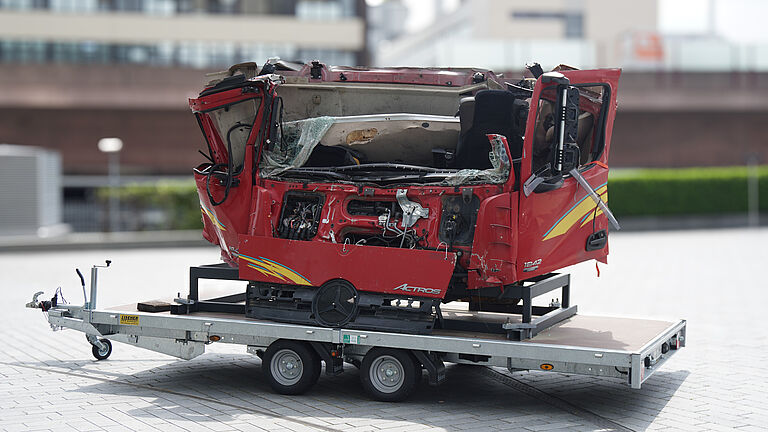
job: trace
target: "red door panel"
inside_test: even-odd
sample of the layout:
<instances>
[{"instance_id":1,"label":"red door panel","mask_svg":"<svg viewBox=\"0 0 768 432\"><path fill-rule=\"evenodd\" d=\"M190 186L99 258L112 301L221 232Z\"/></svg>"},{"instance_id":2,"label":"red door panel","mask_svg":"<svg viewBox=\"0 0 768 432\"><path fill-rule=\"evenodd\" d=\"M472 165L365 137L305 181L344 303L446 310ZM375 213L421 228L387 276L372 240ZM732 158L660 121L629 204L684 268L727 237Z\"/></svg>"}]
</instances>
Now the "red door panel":
<instances>
[{"instance_id":1,"label":"red door panel","mask_svg":"<svg viewBox=\"0 0 768 432\"><path fill-rule=\"evenodd\" d=\"M587 238L594 232L609 229L607 218L572 176L565 175L562 186L554 190L528 195L520 193L519 240L517 267L519 278L524 279L557 270L576 263L593 259L603 262L607 261L608 245L598 250L586 251ZM570 80L572 85L603 85L603 91L607 93L602 102L604 120L602 132L604 136L604 148L597 159L580 167L580 172L603 200L607 202L608 159L613 121L615 116L617 88L620 70L571 71L563 72ZM536 120L541 93L545 86L539 81L536 85L531 104L526 133L524 154L532 155L532 145L535 140ZM524 159L521 168L522 179L527 179L532 173L531 159ZM585 107L591 103L587 100L581 99Z\"/></svg>"},{"instance_id":2,"label":"red door panel","mask_svg":"<svg viewBox=\"0 0 768 432\"><path fill-rule=\"evenodd\" d=\"M561 188L557 190L529 196L520 217L520 249L517 270L523 279L550 272L576 263L593 259L606 262L608 247L593 251L586 251L587 238L594 232L608 228L608 222L596 205L583 188L578 185L574 179L568 177ZM582 174L606 203L607 201L607 169L595 166Z\"/></svg>"}]
</instances>

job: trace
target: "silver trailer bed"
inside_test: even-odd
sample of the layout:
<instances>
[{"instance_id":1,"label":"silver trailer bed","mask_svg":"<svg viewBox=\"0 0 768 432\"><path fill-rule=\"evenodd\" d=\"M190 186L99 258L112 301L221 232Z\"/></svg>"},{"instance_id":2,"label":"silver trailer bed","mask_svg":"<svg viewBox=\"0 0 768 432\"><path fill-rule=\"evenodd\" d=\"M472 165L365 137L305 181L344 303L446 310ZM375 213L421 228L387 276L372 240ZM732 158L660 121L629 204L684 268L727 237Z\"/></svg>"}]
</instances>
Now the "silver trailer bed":
<instances>
[{"instance_id":1,"label":"silver trailer bed","mask_svg":"<svg viewBox=\"0 0 768 432\"><path fill-rule=\"evenodd\" d=\"M262 357L262 368L269 383L275 391L285 394L300 394L312 387L317 380L324 362L326 374L334 375L342 372L346 362L359 366L362 385L371 396L379 400L398 401L407 397L422 378L422 368L427 371L429 384L438 386L445 378L444 362L503 367L511 371L532 370L621 378L632 388L638 388L679 349L685 346L686 322L682 320L672 322L653 320L572 315L547 327L540 327L532 338L516 341L507 339L508 335L490 332L436 329L430 334L409 334L282 323L249 318L242 314L192 310L193 300L176 298L188 312L183 314L164 312L139 312L137 304L107 309L96 308L98 265L91 270L91 293L82 306L57 305L57 295L50 301L37 302L38 292L26 307L43 309L53 330L68 328L83 332L92 346L92 354L99 360L106 359L113 352L110 339L184 359L191 359L204 353L207 344L218 343L246 345L248 352ZM472 324L462 328L489 329L500 324L514 327L524 321L521 315L448 309L449 305L441 312L442 320ZM191 285L191 291L197 300L196 282ZM79 271L85 296L85 282ZM549 321L545 314L540 320Z\"/></svg>"},{"instance_id":2,"label":"silver trailer bed","mask_svg":"<svg viewBox=\"0 0 768 432\"><path fill-rule=\"evenodd\" d=\"M185 359L191 359L204 353L207 343L224 343L246 345L249 353L261 353L277 340L316 342L334 345L347 361L362 358L369 349L378 347L438 353L440 360L448 362L506 367L511 370L534 370L622 378L633 388L638 388L680 348L685 345L686 321L682 320L672 322L652 320L576 315L545 330L531 339L523 341L509 341L503 335L445 330L435 330L430 336L329 328L262 321L231 314L211 312L194 312L187 315L172 315L168 312L156 313L139 312L132 306L103 310L91 310L69 305L52 308L48 312L48 319L53 329L68 328L84 332L93 345L102 337ZM444 314L472 320L486 320L514 318L505 314L444 310Z\"/></svg>"}]
</instances>

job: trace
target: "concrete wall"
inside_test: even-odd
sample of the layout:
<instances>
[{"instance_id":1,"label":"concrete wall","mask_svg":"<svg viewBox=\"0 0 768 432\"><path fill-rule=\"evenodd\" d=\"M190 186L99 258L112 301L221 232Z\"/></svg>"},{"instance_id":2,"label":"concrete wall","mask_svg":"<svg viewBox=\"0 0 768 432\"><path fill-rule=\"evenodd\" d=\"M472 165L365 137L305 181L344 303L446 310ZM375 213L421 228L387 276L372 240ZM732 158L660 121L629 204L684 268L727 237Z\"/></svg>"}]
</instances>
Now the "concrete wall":
<instances>
[{"instance_id":1,"label":"concrete wall","mask_svg":"<svg viewBox=\"0 0 768 432\"><path fill-rule=\"evenodd\" d=\"M205 71L188 69L127 66L72 66L0 65L0 141L51 148L61 151L65 174L105 173L107 158L95 148L98 139L107 136L119 136L125 143L122 162L125 174L186 174L204 159L196 151L206 147L196 122L187 105L187 98L201 91ZM610 165L616 167L657 166L742 165L748 152L759 154L761 163L768 163L768 74L742 74L624 73L619 88L619 108L614 130ZM519 71L505 76L519 76Z\"/></svg>"},{"instance_id":2,"label":"concrete wall","mask_svg":"<svg viewBox=\"0 0 768 432\"><path fill-rule=\"evenodd\" d=\"M594 0L539 0L535 2L524 0L481 0L472 4L470 15L473 23L473 36L480 42L483 38L497 39L501 41L555 40L561 41L567 37L565 21L559 18L530 17L531 14L556 14L570 12L582 14L582 38L594 45L597 52L593 63L600 67L623 64L624 56L622 42L635 32L656 32L658 24L657 0L644 0L640 6L637 2ZM529 15L521 17L518 14Z\"/></svg>"},{"instance_id":3,"label":"concrete wall","mask_svg":"<svg viewBox=\"0 0 768 432\"><path fill-rule=\"evenodd\" d=\"M106 172L107 157L96 148L97 139L107 136L119 136L126 142L120 158L123 172L127 174L189 174L192 168L204 160L196 149L206 150L205 143L192 114L183 110L160 110L154 111L74 109L69 110L47 109L4 109L0 110L0 137L5 141L51 148L61 152L64 174L102 174ZM766 113L721 111L699 112L620 111L615 121L610 158L611 167L667 167L737 165L744 164L749 154L756 154L762 163L768 163L768 130L765 126Z\"/></svg>"},{"instance_id":4,"label":"concrete wall","mask_svg":"<svg viewBox=\"0 0 768 432\"><path fill-rule=\"evenodd\" d=\"M117 136L123 140L124 146L120 156L121 170L124 174L191 174L192 168L205 160L196 150L207 148L194 116L188 109L168 110L102 109L78 108L66 109L0 108L0 141L37 146L58 150L62 156L64 174L105 174L107 167L107 155L96 149L99 138Z\"/></svg>"},{"instance_id":5,"label":"concrete wall","mask_svg":"<svg viewBox=\"0 0 768 432\"><path fill-rule=\"evenodd\" d=\"M768 164L768 129L765 122L768 117L768 112L718 111L695 112L687 111L620 111L617 115L611 144L610 163L612 167L670 167L736 165L745 165L749 155L757 155L759 163Z\"/></svg>"}]
</instances>

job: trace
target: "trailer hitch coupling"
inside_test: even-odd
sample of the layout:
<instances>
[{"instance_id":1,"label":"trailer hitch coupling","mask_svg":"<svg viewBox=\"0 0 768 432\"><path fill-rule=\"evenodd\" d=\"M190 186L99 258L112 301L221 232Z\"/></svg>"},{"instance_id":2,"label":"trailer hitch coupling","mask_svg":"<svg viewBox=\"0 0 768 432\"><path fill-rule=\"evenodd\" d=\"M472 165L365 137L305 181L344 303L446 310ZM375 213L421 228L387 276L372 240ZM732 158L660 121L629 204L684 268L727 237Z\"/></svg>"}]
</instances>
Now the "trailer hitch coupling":
<instances>
[{"instance_id":1,"label":"trailer hitch coupling","mask_svg":"<svg viewBox=\"0 0 768 432\"><path fill-rule=\"evenodd\" d=\"M41 308L41 302L38 301L38 297L44 293L43 291L39 291L33 295L33 298L31 302L27 303L26 302L26 307L29 308Z\"/></svg>"},{"instance_id":2,"label":"trailer hitch coupling","mask_svg":"<svg viewBox=\"0 0 768 432\"><path fill-rule=\"evenodd\" d=\"M24 305L28 308L37 308L42 309L43 312L47 312L49 310L58 306L58 298L60 291L59 287L54 295L50 300L46 300L40 301L37 298L45 292L41 291L34 294L32 301Z\"/></svg>"}]
</instances>

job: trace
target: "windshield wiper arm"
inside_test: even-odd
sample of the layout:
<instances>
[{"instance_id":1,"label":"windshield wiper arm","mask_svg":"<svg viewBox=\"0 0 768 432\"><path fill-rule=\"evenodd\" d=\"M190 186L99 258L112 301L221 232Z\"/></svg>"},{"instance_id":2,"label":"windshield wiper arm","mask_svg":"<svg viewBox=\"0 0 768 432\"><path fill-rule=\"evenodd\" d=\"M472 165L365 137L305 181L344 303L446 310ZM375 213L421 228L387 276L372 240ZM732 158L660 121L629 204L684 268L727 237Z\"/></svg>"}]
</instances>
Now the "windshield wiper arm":
<instances>
[{"instance_id":1,"label":"windshield wiper arm","mask_svg":"<svg viewBox=\"0 0 768 432\"><path fill-rule=\"evenodd\" d=\"M299 176L304 175L314 177L331 177L336 179L345 180L349 180L349 176L336 172L333 170L320 169L308 168L294 168L286 170L281 174L295 175Z\"/></svg>"},{"instance_id":2,"label":"windshield wiper arm","mask_svg":"<svg viewBox=\"0 0 768 432\"><path fill-rule=\"evenodd\" d=\"M451 170L405 164L391 163L369 163L371 164L352 165L336 167L331 168L335 171L355 171L380 170L400 170L432 173L447 172L452 172Z\"/></svg>"}]
</instances>

